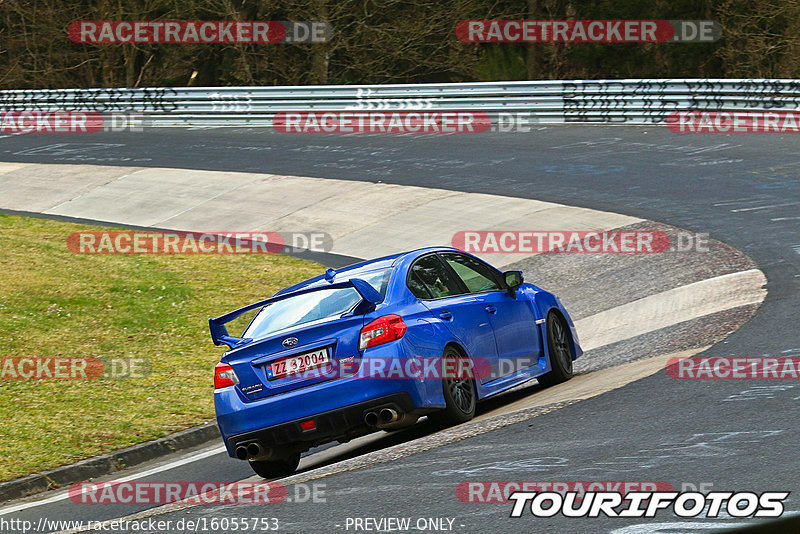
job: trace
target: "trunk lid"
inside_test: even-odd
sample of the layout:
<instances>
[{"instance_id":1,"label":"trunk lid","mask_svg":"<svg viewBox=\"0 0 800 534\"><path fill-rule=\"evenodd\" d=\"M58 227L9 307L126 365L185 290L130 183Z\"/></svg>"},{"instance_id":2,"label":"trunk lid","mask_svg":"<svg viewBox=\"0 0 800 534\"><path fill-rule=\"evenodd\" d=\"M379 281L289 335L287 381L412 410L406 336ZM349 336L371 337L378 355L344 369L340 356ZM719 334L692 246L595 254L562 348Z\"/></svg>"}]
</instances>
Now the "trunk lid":
<instances>
[{"instance_id":1,"label":"trunk lid","mask_svg":"<svg viewBox=\"0 0 800 534\"><path fill-rule=\"evenodd\" d=\"M359 333L364 324L364 315L356 315L319 321L274 334L268 337L254 341L237 349L228 352L223 361L232 366L240 382L236 387L249 399L255 400L295 390L346 375L352 369L356 369L361 357L358 348ZM276 370L275 363L288 357L310 354L319 354L320 349L327 351L329 362L300 373L270 378L269 369ZM288 347L284 345L284 340L296 338L296 345Z\"/></svg>"}]
</instances>

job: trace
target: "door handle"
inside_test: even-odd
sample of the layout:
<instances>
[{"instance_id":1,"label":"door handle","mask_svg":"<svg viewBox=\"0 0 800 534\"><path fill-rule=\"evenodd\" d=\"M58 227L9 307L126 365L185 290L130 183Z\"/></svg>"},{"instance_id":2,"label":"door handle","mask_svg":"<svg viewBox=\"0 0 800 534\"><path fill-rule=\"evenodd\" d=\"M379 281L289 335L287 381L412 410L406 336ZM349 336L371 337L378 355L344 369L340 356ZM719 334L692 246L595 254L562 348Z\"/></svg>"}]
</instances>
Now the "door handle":
<instances>
[{"instance_id":1,"label":"door handle","mask_svg":"<svg viewBox=\"0 0 800 534\"><path fill-rule=\"evenodd\" d=\"M491 305L486 305L485 308L488 313L492 314L496 313L497 309L496 307Z\"/></svg>"},{"instance_id":2,"label":"door handle","mask_svg":"<svg viewBox=\"0 0 800 534\"><path fill-rule=\"evenodd\" d=\"M450 312L446 311L442 311L439 315L440 318L446 320L451 320L453 316L452 315Z\"/></svg>"}]
</instances>

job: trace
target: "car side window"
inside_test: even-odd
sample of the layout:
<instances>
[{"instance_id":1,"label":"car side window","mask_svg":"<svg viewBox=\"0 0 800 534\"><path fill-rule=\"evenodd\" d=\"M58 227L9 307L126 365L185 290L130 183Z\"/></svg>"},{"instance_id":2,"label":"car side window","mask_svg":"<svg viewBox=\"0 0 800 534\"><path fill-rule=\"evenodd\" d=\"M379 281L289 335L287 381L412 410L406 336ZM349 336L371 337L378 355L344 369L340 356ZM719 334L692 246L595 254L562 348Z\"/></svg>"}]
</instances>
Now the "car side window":
<instances>
[{"instance_id":1,"label":"car side window","mask_svg":"<svg viewBox=\"0 0 800 534\"><path fill-rule=\"evenodd\" d=\"M463 294L458 282L454 280L437 255L432 254L418 259L411 267L407 283L410 290L418 299L435 299Z\"/></svg>"},{"instance_id":2,"label":"car side window","mask_svg":"<svg viewBox=\"0 0 800 534\"><path fill-rule=\"evenodd\" d=\"M456 273L461 280L468 289L470 293L478 293L503 290L497 274L493 269L486 264L472 257L455 253L442 253L441 256Z\"/></svg>"}]
</instances>

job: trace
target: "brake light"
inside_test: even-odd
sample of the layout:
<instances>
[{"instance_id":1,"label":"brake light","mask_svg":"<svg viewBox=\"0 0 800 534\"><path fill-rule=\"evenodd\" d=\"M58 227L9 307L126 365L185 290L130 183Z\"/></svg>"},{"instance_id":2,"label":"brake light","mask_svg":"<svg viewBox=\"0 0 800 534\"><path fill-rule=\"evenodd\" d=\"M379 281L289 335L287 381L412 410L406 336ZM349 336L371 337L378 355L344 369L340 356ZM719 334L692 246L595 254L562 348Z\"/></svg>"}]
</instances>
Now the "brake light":
<instances>
[{"instance_id":1,"label":"brake light","mask_svg":"<svg viewBox=\"0 0 800 534\"><path fill-rule=\"evenodd\" d=\"M215 366L214 383L215 389L231 386L240 383L233 369L230 365L220 362Z\"/></svg>"},{"instance_id":2,"label":"brake light","mask_svg":"<svg viewBox=\"0 0 800 534\"><path fill-rule=\"evenodd\" d=\"M403 320L400 316L392 314L380 317L374 320L362 328L359 340L359 350L363 350L367 348L379 345L399 339L403 336L407 328Z\"/></svg>"},{"instance_id":3,"label":"brake light","mask_svg":"<svg viewBox=\"0 0 800 534\"><path fill-rule=\"evenodd\" d=\"M314 420L309 420L300 423L301 429L303 431L315 430L316 426Z\"/></svg>"}]
</instances>

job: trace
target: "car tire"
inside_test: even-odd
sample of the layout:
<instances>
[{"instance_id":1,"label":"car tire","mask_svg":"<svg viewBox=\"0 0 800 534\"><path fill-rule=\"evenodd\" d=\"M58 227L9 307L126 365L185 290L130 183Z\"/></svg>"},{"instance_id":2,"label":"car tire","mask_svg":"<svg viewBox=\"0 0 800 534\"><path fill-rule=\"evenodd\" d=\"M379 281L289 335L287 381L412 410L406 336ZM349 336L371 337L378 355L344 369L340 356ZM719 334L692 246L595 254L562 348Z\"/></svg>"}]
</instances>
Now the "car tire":
<instances>
[{"instance_id":1,"label":"car tire","mask_svg":"<svg viewBox=\"0 0 800 534\"><path fill-rule=\"evenodd\" d=\"M299 464L300 458L300 453L296 453L283 460L277 460L273 461L265 460L249 461L250 466L256 474L266 479L289 475L295 472Z\"/></svg>"},{"instance_id":2,"label":"car tire","mask_svg":"<svg viewBox=\"0 0 800 534\"><path fill-rule=\"evenodd\" d=\"M474 417L477 400L477 394L474 379L471 374L468 378L458 377L443 377L442 384L446 407L442 410L429 414L428 419L438 427L443 428L467 422ZM459 351L451 346L447 346L443 355L443 370L445 366L445 361L463 359L464 357Z\"/></svg>"},{"instance_id":3,"label":"car tire","mask_svg":"<svg viewBox=\"0 0 800 534\"><path fill-rule=\"evenodd\" d=\"M547 319L547 336L548 354L552 369L544 375L537 377L539 383L546 387L564 382L573 377L573 367L572 352L570 346L569 331L565 322L561 316L554 312L550 312Z\"/></svg>"}]
</instances>

